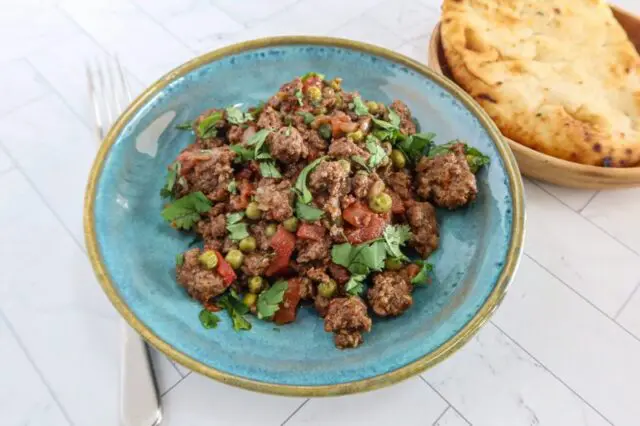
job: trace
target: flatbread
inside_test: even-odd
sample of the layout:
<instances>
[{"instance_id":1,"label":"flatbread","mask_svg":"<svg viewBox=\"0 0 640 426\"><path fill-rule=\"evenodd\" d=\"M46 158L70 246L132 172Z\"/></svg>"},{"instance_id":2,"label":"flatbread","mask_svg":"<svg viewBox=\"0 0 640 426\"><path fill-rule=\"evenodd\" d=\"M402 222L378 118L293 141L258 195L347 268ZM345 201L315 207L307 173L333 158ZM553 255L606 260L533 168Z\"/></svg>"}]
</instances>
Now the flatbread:
<instances>
[{"instance_id":1,"label":"flatbread","mask_svg":"<svg viewBox=\"0 0 640 426\"><path fill-rule=\"evenodd\" d=\"M551 156L583 164L617 167L637 166L640 161L640 56L605 2L597 0L443 0L441 34L445 56L455 81L474 97L489 114L506 137Z\"/></svg>"}]
</instances>

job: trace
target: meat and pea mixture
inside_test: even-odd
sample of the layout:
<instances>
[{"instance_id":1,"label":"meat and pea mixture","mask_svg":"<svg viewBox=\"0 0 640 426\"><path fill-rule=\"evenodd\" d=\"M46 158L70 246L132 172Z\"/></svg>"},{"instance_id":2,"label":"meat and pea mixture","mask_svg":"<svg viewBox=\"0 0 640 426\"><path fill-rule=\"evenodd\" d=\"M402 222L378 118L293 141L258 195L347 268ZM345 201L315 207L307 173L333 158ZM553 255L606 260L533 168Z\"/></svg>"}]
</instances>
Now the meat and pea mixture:
<instances>
[{"instance_id":1,"label":"meat and pea mixture","mask_svg":"<svg viewBox=\"0 0 640 426\"><path fill-rule=\"evenodd\" d=\"M337 348L356 348L372 328L372 317L399 316L413 305L413 290L430 282L431 265L425 261L440 243L435 208L457 209L473 201L477 194L475 172L489 161L485 155L459 141L434 146L432 133L418 133L409 108L399 99L389 105L361 98L358 92L344 91L341 78L327 79L317 73L309 73L286 84L262 105L244 110L236 106L205 111L193 121L177 127L195 133L195 142L186 147L169 167L165 185L160 194L169 200L161 215L176 229L195 232L203 242L176 257L177 282L204 307L199 318L206 328L215 328L220 319L216 312L226 310L236 330L251 330L250 314L279 325L294 322L300 305L310 305L324 320L324 329L333 334Z\"/></svg>"}]
</instances>

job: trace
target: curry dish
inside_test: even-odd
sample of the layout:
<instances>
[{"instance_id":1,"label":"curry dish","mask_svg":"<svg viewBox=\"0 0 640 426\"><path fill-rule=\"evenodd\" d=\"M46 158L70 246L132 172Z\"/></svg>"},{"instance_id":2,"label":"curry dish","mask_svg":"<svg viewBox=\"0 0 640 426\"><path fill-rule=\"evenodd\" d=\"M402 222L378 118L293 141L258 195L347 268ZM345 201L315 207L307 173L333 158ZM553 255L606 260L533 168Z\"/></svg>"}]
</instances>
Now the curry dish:
<instances>
[{"instance_id":1,"label":"curry dish","mask_svg":"<svg viewBox=\"0 0 640 426\"><path fill-rule=\"evenodd\" d=\"M245 111L238 106L207 110L193 121L177 126L195 135L195 142L186 147L170 166L161 194L168 202L161 214L177 230L195 232L199 238L192 248L176 256L176 279L190 296L204 305L199 317L204 327L215 328L220 320L217 311L226 310L235 330L251 330L250 314L278 325L294 322L300 305L309 304L324 320L324 330L333 333L337 348L355 348L363 342L363 334L371 330L373 317L400 316L413 305L412 291L431 282L431 266L426 260L440 243L435 208L456 209L473 202L478 192L475 173L490 160L484 154L458 140L435 146L433 133L419 133L409 108L398 99L388 106L342 89L341 78L325 79L323 75L311 72L281 86L279 91L264 103Z\"/></svg>"}]
</instances>

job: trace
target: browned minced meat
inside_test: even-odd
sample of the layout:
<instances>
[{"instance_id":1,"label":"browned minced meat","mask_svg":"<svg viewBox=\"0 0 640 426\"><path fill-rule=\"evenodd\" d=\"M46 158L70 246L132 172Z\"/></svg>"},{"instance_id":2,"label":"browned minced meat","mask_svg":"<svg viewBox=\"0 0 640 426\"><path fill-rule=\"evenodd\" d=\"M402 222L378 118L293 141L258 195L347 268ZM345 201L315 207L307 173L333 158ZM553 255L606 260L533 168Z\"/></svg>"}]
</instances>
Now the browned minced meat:
<instances>
[{"instance_id":1,"label":"browned minced meat","mask_svg":"<svg viewBox=\"0 0 640 426\"><path fill-rule=\"evenodd\" d=\"M356 173L352 180L352 191L354 195L358 198L362 199L367 197L372 185L376 182L380 180L379 176L375 173L369 173L362 171Z\"/></svg>"},{"instance_id":2,"label":"browned minced meat","mask_svg":"<svg viewBox=\"0 0 640 426\"><path fill-rule=\"evenodd\" d=\"M350 277L350 273L344 266L338 265L334 263L330 263L328 266L328 271L332 278L339 284L344 284L348 281Z\"/></svg>"},{"instance_id":3,"label":"browned minced meat","mask_svg":"<svg viewBox=\"0 0 640 426\"><path fill-rule=\"evenodd\" d=\"M270 247L270 238L266 234L266 228L267 224L263 222L251 225L250 224L249 230L250 228L250 233L256 240L257 249L263 251L267 251Z\"/></svg>"},{"instance_id":4,"label":"browned minced meat","mask_svg":"<svg viewBox=\"0 0 640 426\"><path fill-rule=\"evenodd\" d=\"M256 190L255 195L255 200L258 204L259 209L264 212L264 217L268 220L283 221L293 215L292 203L295 194L291 190L291 184L287 179L277 183L269 179L263 179Z\"/></svg>"},{"instance_id":5,"label":"browned minced meat","mask_svg":"<svg viewBox=\"0 0 640 426\"><path fill-rule=\"evenodd\" d=\"M368 291L368 298L369 304L377 315L382 316L394 316L399 315L408 309L412 304L413 300L411 294L413 285L406 281L400 273L396 271L385 271L374 275L373 280L373 286Z\"/></svg>"},{"instance_id":6,"label":"browned minced meat","mask_svg":"<svg viewBox=\"0 0 640 426\"><path fill-rule=\"evenodd\" d=\"M198 261L198 257L201 253L200 248L193 248L184 253L184 260L182 265L177 265L176 268L177 281L184 287L190 296L202 303L207 303L213 298L223 293L228 286L224 282L221 276L214 269L210 270L203 267Z\"/></svg>"},{"instance_id":7,"label":"browned minced meat","mask_svg":"<svg viewBox=\"0 0 640 426\"><path fill-rule=\"evenodd\" d=\"M316 130L303 128L301 130L299 127L299 131L303 137L303 139L310 149L314 150L321 153L325 152L327 149L327 142L319 134Z\"/></svg>"},{"instance_id":8,"label":"browned minced meat","mask_svg":"<svg viewBox=\"0 0 640 426\"><path fill-rule=\"evenodd\" d=\"M412 188L412 179L409 173L405 171L399 171L387 174L384 178L385 183L398 195L404 200L410 199L414 199Z\"/></svg>"},{"instance_id":9,"label":"browned minced meat","mask_svg":"<svg viewBox=\"0 0 640 426\"><path fill-rule=\"evenodd\" d=\"M231 125L227 133L227 138L231 144L237 144L241 142L245 131L246 130L237 125Z\"/></svg>"},{"instance_id":10,"label":"browned minced meat","mask_svg":"<svg viewBox=\"0 0 640 426\"><path fill-rule=\"evenodd\" d=\"M244 259L241 268L242 272L248 276L262 276L269 265L271 261L271 257L263 253L250 253L244 256Z\"/></svg>"},{"instance_id":11,"label":"browned minced meat","mask_svg":"<svg viewBox=\"0 0 640 426\"><path fill-rule=\"evenodd\" d=\"M260 128L278 129L282 127L282 121L279 112L275 110L270 106L266 106L260 116L257 122L257 126Z\"/></svg>"},{"instance_id":12,"label":"browned minced meat","mask_svg":"<svg viewBox=\"0 0 640 426\"><path fill-rule=\"evenodd\" d=\"M297 244L298 252L296 260L300 263L305 263L317 260L324 260L329 258L330 253L331 241L323 238L321 241L305 240L298 239Z\"/></svg>"},{"instance_id":13,"label":"browned minced meat","mask_svg":"<svg viewBox=\"0 0 640 426\"><path fill-rule=\"evenodd\" d=\"M295 127L283 127L268 136L267 140L267 144L273 157L278 160L286 164L293 163L307 157L308 153L307 147L303 141L303 137Z\"/></svg>"},{"instance_id":14,"label":"browned minced meat","mask_svg":"<svg viewBox=\"0 0 640 426\"><path fill-rule=\"evenodd\" d=\"M225 146L212 149L205 153L197 154L208 157L208 159L195 161L195 165L186 172L185 179L187 180L189 192L202 191L205 195L214 191L222 184L226 184L233 176L232 162L236 154ZM182 162L184 167L189 161L188 155Z\"/></svg>"},{"instance_id":15,"label":"browned minced meat","mask_svg":"<svg viewBox=\"0 0 640 426\"><path fill-rule=\"evenodd\" d=\"M300 296L302 300L310 301L314 299L315 295L315 288L310 279L306 278L302 278L300 282Z\"/></svg>"},{"instance_id":16,"label":"browned minced meat","mask_svg":"<svg viewBox=\"0 0 640 426\"><path fill-rule=\"evenodd\" d=\"M370 331L372 323L371 319L367 313L367 308L364 302L358 296L343 298L336 298L332 299L327 310L324 322L324 329L328 332L333 332L342 337L335 338L336 346L340 348L357 347L362 341L362 337L356 337L363 331Z\"/></svg>"},{"instance_id":17,"label":"browned minced meat","mask_svg":"<svg viewBox=\"0 0 640 426\"><path fill-rule=\"evenodd\" d=\"M370 153L354 143L350 140L346 138L341 138L332 142L329 147L328 154L329 155L335 158L342 158L349 159L353 156L357 156L362 157L365 161L369 159Z\"/></svg>"},{"instance_id":18,"label":"browned minced meat","mask_svg":"<svg viewBox=\"0 0 640 426\"><path fill-rule=\"evenodd\" d=\"M433 202L438 206L453 209L463 206L474 200L478 192L476 178L469 168L464 151L464 145L460 143L453 145L452 152L431 158L423 157L419 162L416 168L418 175L417 191L420 196Z\"/></svg>"},{"instance_id":19,"label":"browned minced meat","mask_svg":"<svg viewBox=\"0 0 640 426\"><path fill-rule=\"evenodd\" d=\"M327 190L331 196L337 196L343 195L348 191L347 180L349 173L338 161L324 161L319 164L310 174L308 181L308 185L311 190L317 192Z\"/></svg>"},{"instance_id":20,"label":"browned minced meat","mask_svg":"<svg viewBox=\"0 0 640 426\"><path fill-rule=\"evenodd\" d=\"M314 303L314 307L318 313L320 317L324 317L326 316L331 299L329 298L324 297L318 294L315 296Z\"/></svg>"},{"instance_id":21,"label":"browned minced meat","mask_svg":"<svg viewBox=\"0 0 640 426\"><path fill-rule=\"evenodd\" d=\"M406 104L399 100L395 100L390 106L399 116L401 120L400 125L400 131L406 135L411 135L416 133L416 126L412 119L412 116L411 112Z\"/></svg>"},{"instance_id":22,"label":"browned minced meat","mask_svg":"<svg viewBox=\"0 0 640 426\"><path fill-rule=\"evenodd\" d=\"M226 234L226 220L224 214L220 214L216 216L203 219L197 223L196 228L197 233L200 234L206 243L213 244L218 249L222 246L221 242Z\"/></svg>"},{"instance_id":23,"label":"browned minced meat","mask_svg":"<svg viewBox=\"0 0 640 426\"><path fill-rule=\"evenodd\" d=\"M406 213L407 218L412 230L413 236L409 243L423 258L427 258L439 245L439 234L438 225L436 221L435 209L429 202L414 202L408 209Z\"/></svg>"},{"instance_id":24,"label":"browned minced meat","mask_svg":"<svg viewBox=\"0 0 640 426\"><path fill-rule=\"evenodd\" d=\"M313 267L313 268L308 269L306 272L306 276L309 278L313 281L317 283L327 282L330 278L325 271L324 268Z\"/></svg>"}]
</instances>

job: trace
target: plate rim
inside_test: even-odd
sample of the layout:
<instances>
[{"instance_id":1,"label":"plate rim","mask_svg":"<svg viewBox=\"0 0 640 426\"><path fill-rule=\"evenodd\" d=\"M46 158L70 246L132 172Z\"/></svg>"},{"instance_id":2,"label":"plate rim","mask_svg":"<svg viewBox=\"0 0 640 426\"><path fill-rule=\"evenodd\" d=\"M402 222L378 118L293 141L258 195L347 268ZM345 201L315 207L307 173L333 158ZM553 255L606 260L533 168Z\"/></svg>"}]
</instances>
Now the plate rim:
<instances>
[{"instance_id":1,"label":"plate rim","mask_svg":"<svg viewBox=\"0 0 640 426\"><path fill-rule=\"evenodd\" d=\"M118 118L102 142L91 168L85 192L83 218L85 239L88 255L98 282L112 304L129 325L135 329L145 340L168 357L191 370L224 383L249 390L270 394L304 397L336 396L375 390L404 380L430 368L452 355L476 334L500 304L515 273L522 253L525 221L524 209L523 184L515 158L495 124L477 103L451 81L428 67L402 54L372 44L341 38L317 36L278 36L253 39L226 46L200 55L171 70L143 91ZM503 268L492 291L478 311L457 333L431 352L397 369L363 379L342 383L318 385L292 385L263 382L225 372L204 364L173 347L159 337L137 317L121 297L110 277L100 252L95 226L95 204L98 183L111 148L128 122L149 100L174 81L202 66L230 55L257 49L286 45L301 45L305 44L349 49L384 58L409 68L436 83L470 110L489 134L502 160L509 179L509 186L513 203L511 237Z\"/></svg>"}]
</instances>

